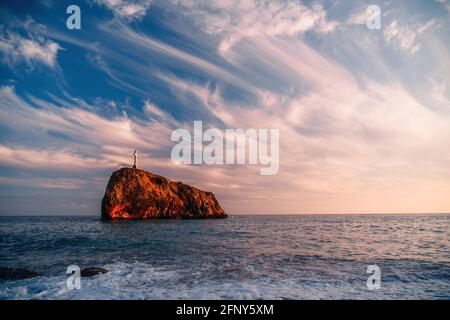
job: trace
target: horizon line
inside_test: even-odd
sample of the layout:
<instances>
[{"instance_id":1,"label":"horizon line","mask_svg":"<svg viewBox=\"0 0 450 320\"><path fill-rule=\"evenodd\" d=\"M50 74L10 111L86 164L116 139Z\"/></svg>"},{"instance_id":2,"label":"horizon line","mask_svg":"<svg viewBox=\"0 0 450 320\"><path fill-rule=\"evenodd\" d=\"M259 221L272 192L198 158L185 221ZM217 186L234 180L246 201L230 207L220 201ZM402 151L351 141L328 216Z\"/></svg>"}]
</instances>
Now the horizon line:
<instances>
[{"instance_id":1,"label":"horizon line","mask_svg":"<svg viewBox=\"0 0 450 320\"><path fill-rule=\"evenodd\" d=\"M287 213L278 213L280 214L273 213L263 214L265 213L252 214L246 213L232 214L228 214L229 217L234 216L332 216L359 215L363 215L367 216L376 215L418 215L416 216L425 215L450 215L450 212L404 212L402 213L295 213L291 214ZM101 217L101 214L6 214L6 215L0 213L0 217ZM127 219L130 220L152 220L152 218L148 219ZM160 220L164 220L166 218L159 218ZM183 220L191 220L189 219L180 219Z\"/></svg>"}]
</instances>

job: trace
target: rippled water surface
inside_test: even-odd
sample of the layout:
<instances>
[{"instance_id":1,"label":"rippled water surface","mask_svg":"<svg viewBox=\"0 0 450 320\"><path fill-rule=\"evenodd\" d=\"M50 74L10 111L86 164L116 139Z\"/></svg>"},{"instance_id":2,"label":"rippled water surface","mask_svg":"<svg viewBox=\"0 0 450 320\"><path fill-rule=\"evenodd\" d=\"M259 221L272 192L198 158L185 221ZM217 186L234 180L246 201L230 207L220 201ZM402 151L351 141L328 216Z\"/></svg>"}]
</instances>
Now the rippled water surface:
<instances>
[{"instance_id":1,"label":"rippled water surface","mask_svg":"<svg viewBox=\"0 0 450 320\"><path fill-rule=\"evenodd\" d=\"M131 221L101 222L95 217L0 217L0 266L25 268L38 272L41 276L31 279L0 282L0 299L164 299L168 298L183 299L391 299L450 299L450 215L419 216L376 215L312 216L233 216L226 220ZM65 285L67 267L73 264L83 267L97 266L109 269L108 273L89 278L81 278L81 290L68 290ZM374 264L381 268L381 290L372 291L367 290L367 267Z\"/></svg>"}]
</instances>

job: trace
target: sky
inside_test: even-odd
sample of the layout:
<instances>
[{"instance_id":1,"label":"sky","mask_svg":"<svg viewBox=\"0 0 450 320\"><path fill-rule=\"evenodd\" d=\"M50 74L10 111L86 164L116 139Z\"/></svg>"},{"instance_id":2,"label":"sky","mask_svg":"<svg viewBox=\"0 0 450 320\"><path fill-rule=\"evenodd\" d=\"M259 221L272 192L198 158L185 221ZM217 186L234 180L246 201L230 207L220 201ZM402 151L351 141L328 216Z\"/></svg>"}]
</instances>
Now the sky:
<instances>
[{"instance_id":1,"label":"sky","mask_svg":"<svg viewBox=\"0 0 450 320\"><path fill-rule=\"evenodd\" d=\"M450 0L367 1L345 0L302 1L234 0L148 0L24 1L0 1L0 215L47 215L100 214L100 205L110 174L122 166L132 166L134 149L138 150L138 167L213 192L228 214L431 213L450 213ZM195 120L201 120L205 128L280 129L279 172L270 176L259 175L259 165L195 165L175 164L170 157L172 148L171 133L178 128L192 129ZM68 30L66 8L74 3L81 8L81 30ZM368 5L378 5L381 11L381 28L371 30L366 25Z\"/></svg>"}]
</instances>

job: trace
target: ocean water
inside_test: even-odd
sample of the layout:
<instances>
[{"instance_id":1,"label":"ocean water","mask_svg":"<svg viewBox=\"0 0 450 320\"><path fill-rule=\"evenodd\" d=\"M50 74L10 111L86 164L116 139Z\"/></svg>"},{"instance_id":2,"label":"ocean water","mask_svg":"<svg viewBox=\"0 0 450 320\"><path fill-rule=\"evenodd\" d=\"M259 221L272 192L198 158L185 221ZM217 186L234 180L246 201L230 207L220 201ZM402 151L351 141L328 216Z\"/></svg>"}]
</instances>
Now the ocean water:
<instances>
[{"instance_id":1,"label":"ocean water","mask_svg":"<svg viewBox=\"0 0 450 320\"><path fill-rule=\"evenodd\" d=\"M103 222L96 217L0 217L0 266L26 268L37 272L41 275L31 279L8 281L0 281L0 299L450 299L450 215L346 215L340 216L301 215L297 216L233 216L226 220L170 220ZM68 290L66 286L66 270L69 265L76 265L81 268L96 266L108 269L108 273L89 278L81 278L81 289ZM370 274L366 273L368 265L377 265L381 271L381 289L372 291L368 290L366 282Z\"/></svg>"}]
</instances>

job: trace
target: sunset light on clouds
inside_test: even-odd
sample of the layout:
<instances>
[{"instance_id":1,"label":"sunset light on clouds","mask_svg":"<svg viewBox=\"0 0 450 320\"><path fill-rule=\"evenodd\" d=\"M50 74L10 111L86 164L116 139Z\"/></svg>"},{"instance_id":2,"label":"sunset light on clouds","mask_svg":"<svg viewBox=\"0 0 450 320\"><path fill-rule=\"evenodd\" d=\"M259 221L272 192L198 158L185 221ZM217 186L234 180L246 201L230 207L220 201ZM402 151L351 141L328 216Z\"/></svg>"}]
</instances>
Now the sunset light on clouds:
<instances>
[{"instance_id":1,"label":"sunset light on clouds","mask_svg":"<svg viewBox=\"0 0 450 320\"><path fill-rule=\"evenodd\" d=\"M125 1L96 0L82 2L82 30L68 30L65 26L67 4L59 1L44 1L22 6L12 4L1 9L0 44L0 214L96 214L110 174L114 169L131 165L133 150L139 151L139 167L213 192L229 214L437 213L450 211L450 1L374 1L381 9L381 30L369 30L366 25L366 4L359 1L188 1ZM192 129L195 120L201 120L206 128L274 128L280 130L279 172L271 176L260 176L258 165L177 165L171 161L171 132L178 128Z\"/></svg>"}]
</instances>

